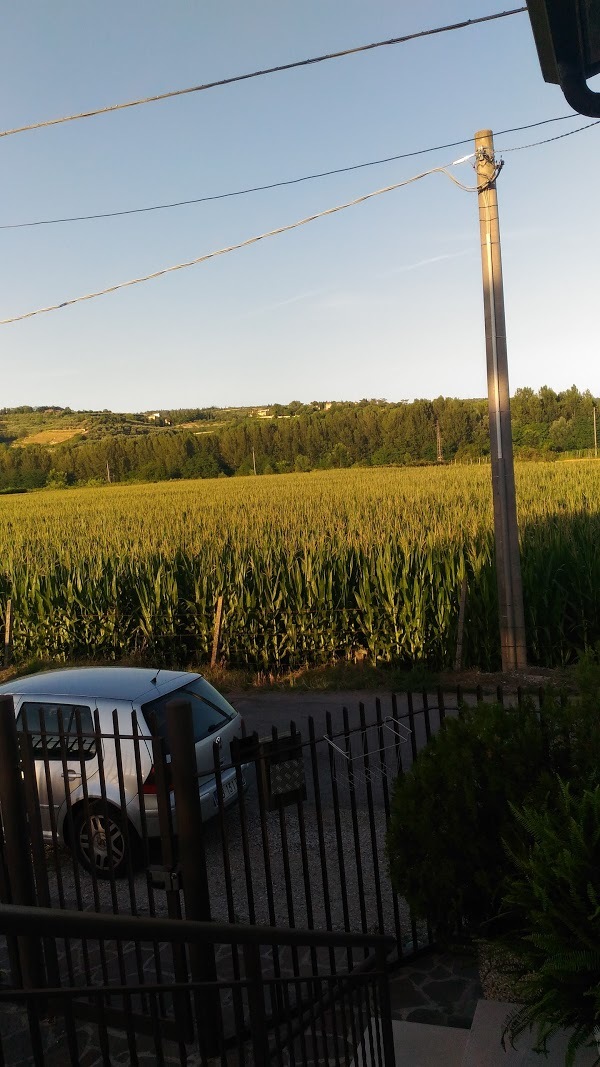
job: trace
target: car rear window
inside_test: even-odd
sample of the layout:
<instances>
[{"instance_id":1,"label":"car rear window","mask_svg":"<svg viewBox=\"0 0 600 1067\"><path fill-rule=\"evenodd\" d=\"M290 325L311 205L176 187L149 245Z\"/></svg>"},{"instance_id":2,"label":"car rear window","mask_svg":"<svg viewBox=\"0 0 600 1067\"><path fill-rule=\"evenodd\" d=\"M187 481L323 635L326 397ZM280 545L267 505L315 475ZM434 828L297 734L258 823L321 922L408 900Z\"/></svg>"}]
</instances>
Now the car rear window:
<instances>
[{"instance_id":1,"label":"car rear window","mask_svg":"<svg viewBox=\"0 0 600 1067\"><path fill-rule=\"evenodd\" d=\"M158 734L167 741L166 710L167 704L176 699L189 700L192 710L195 742L200 741L219 730L236 716L236 710L205 679L199 678L182 687L166 694L155 700L141 706L148 727L152 730L152 719L155 718Z\"/></svg>"},{"instance_id":2,"label":"car rear window","mask_svg":"<svg viewBox=\"0 0 600 1067\"><path fill-rule=\"evenodd\" d=\"M22 731L27 730L31 737L35 758L45 758L46 754L49 759L62 759L64 750L68 759L76 757L90 759L95 755L96 743L93 735L94 727L91 710L88 706L39 702L23 702L17 720L17 730ZM81 734L78 738L77 713L79 713Z\"/></svg>"}]
</instances>

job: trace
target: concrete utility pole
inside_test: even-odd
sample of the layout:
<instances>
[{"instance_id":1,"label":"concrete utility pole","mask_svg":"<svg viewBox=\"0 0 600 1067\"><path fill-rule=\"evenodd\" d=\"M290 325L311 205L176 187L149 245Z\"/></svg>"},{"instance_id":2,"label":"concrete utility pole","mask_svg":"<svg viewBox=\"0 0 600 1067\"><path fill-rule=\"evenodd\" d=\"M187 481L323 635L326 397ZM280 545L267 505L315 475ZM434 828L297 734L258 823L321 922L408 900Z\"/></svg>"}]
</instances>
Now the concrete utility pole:
<instances>
[{"instance_id":1,"label":"concrete utility pole","mask_svg":"<svg viewBox=\"0 0 600 1067\"><path fill-rule=\"evenodd\" d=\"M497 582L498 588L502 665L504 671L525 669L527 662L523 599L518 536L511 425L503 287L496 179L498 170L494 154L492 130L482 130L475 135L476 163L482 259L489 411Z\"/></svg>"},{"instance_id":2,"label":"concrete utility pole","mask_svg":"<svg viewBox=\"0 0 600 1067\"><path fill-rule=\"evenodd\" d=\"M596 407L594 404L593 411L593 421L594 443L594 455L597 459L597 428L596 411Z\"/></svg>"}]
</instances>

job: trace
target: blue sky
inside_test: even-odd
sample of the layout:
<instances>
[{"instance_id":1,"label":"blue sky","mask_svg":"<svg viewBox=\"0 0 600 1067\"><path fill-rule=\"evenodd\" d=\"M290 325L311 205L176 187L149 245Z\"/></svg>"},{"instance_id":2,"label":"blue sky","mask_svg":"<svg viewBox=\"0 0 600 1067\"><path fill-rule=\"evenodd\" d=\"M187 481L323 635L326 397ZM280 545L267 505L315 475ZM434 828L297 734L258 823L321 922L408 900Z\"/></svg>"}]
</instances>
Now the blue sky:
<instances>
[{"instance_id":1,"label":"blue sky","mask_svg":"<svg viewBox=\"0 0 600 1067\"><path fill-rule=\"evenodd\" d=\"M414 185L258 245L120 293L0 329L2 360L0 405L51 404L119 410L340 399L486 395L477 199L435 174ZM500 130L571 112L558 88L543 83L527 15L215 90L0 140L0 224L121 209L209 195L467 138L480 128ZM3 129L503 10L502 0L422 0L419 4L386 0L256 0L251 5L240 0L106 0L101 4L23 0L0 12L0 125ZM507 155L499 186L511 390L523 385L579 386L600 394L600 363L595 349L600 216L586 182L598 167L600 126L560 141ZM0 231L0 319L66 299L210 252L454 159L471 150L468 146L276 190L163 212L56 226ZM497 149L528 143L590 122L583 118L497 139ZM462 181L474 182L470 164L455 169Z\"/></svg>"}]
</instances>

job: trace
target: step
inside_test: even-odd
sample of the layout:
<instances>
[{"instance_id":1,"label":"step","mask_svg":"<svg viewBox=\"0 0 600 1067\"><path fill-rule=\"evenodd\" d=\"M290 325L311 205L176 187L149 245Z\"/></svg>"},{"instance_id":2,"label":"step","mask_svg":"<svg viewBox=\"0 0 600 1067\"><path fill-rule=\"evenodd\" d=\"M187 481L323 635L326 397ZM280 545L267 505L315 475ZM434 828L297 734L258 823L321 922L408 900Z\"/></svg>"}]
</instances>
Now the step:
<instances>
[{"instance_id":1,"label":"step","mask_svg":"<svg viewBox=\"0 0 600 1067\"><path fill-rule=\"evenodd\" d=\"M458 1028L394 1020L392 1024L396 1067L462 1067L464 1054L469 1034L468 1030ZM365 1054L360 1049L356 1058L351 1067L374 1067L369 1048L368 1032L365 1032ZM378 1064L377 1049L375 1045L375 1064Z\"/></svg>"},{"instance_id":2,"label":"step","mask_svg":"<svg viewBox=\"0 0 600 1067\"><path fill-rule=\"evenodd\" d=\"M547 1058L534 1052L532 1048L534 1042L530 1035L523 1035L512 1049L508 1040L505 1051L502 1046L501 1037L505 1021L515 1005L503 1002L479 999L471 1028L467 1033L467 1042L462 1067L543 1067L564 1067L569 1033L564 1031L557 1034L548 1044L549 1054ZM593 1048L587 1049L583 1048L576 1056L574 1067L591 1067L596 1061L597 1053ZM398 1058L398 1067L402 1064L402 1059Z\"/></svg>"}]
</instances>

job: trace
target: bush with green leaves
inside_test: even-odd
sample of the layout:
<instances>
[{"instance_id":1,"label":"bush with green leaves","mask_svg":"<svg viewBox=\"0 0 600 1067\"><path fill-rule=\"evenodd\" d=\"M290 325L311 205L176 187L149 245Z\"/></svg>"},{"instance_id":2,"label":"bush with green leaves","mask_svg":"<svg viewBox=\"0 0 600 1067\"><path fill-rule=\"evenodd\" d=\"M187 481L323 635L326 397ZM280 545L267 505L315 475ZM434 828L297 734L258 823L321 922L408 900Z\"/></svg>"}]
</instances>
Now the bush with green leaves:
<instances>
[{"instance_id":1,"label":"bush with green leaves","mask_svg":"<svg viewBox=\"0 0 600 1067\"><path fill-rule=\"evenodd\" d=\"M505 845L516 852L525 843L522 826L512 811L531 803L541 810L555 811L559 795L559 779L569 782L572 794L600 784L600 655L589 653L579 672L579 696L568 701L548 695L541 710L529 699L514 707L480 704L473 708L464 707L458 719L446 719L440 731L420 754L411 770L396 781L386 847L393 886L406 898L416 916L430 921L439 939L465 926L471 932L478 932L482 925L496 920L488 932L494 937L501 931L498 918L507 870Z\"/></svg>"},{"instance_id":2,"label":"bush with green leaves","mask_svg":"<svg viewBox=\"0 0 600 1067\"><path fill-rule=\"evenodd\" d=\"M549 768L549 747L562 751L562 743L553 726L542 725L538 711L531 702L517 708L481 704L466 710L456 719L446 719L442 729L421 753L410 771L396 781L386 847L393 886L406 898L416 916L430 921L438 937L452 933L463 921L474 929L497 914L506 868L503 839L512 840L515 821L509 805L521 805L533 796L541 803L554 788L554 777Z\"/></svg>"},{"instance_id":3,"label":"bush with green leaves","mask_svg":"<svg viewBox=\"0 0 600 1067\"><path fill-rule=\"evenodd\" d=\"M519 999L523 1002L509 1019L506 1034L513 1040L531 1028L535 1030L538 1049L545 1051L548 1039L561 1028L572 1028L566 1061L567 1067L574 1063L577 1049L592 1043L600 1025L600 786L577 790L560 781L555 806L540 809L531 803L520 810L513 809L513 815L527 842L525 850L507 849L513 872L505 883L503 904L512 933L499 939L508 963L505 968L517 982Z\"/></svg>"}]
</instances>

